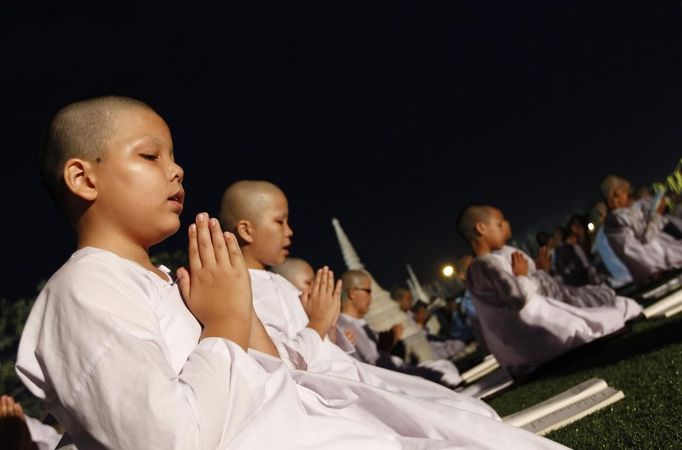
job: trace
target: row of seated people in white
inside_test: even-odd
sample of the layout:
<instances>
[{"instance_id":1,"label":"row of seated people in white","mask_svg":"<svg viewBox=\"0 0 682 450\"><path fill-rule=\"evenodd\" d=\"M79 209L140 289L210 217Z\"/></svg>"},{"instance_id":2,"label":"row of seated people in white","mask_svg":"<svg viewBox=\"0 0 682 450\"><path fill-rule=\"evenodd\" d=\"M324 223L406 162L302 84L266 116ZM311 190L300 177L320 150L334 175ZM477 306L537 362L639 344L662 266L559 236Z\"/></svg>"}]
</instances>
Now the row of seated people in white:
<instances>
[{"instance_id":1,"label":"row of seated people in white","mask_svg":"<svg viewBox=\"0 0 682 450\"><path fill-rule=\"evenodd\" d=\"M298 296L300 292L284 278L270 271L250 269L255 310L280 353L298 387L306 388L301 394L305 407L310 411L322 414L328 409L369 418L374 422L378 419L386 426L400 434L448 441L444 448L467 446L474 448L492 448L508 446L518 448L532 448L538 445L535 441L512 443L501 437L484 436L492 431L487 424L498 423L497 414L485 404L418 377L407 375L366 364L348 355L355 350L340 342L335 345L327 337L322 341L316 332L306 327L308 320ZM259 353L256 358L262 361L264 366L283 364ZM465 429L470 429L471 435L467 436Z\"/></svg>"},{"instance_id":2,"label":"row of seated people in white","mask_svg":"<svg viewBox=\"0 0 682 450\"><path fill-rule=\"evenodd\" d=\"M644 285L654 280L655 276L662 272L682 268L682 240L677 239L670 233L665 231L667 227L679 227L679 219L670 216L652 212L653 204L653 199L645 198L634 202L629 206L623 206L611 209L605 219L602 229L609 246L617 257L624 265L631 277L636 283Z\"/></svg>"},{"instance_id":3,"label":"row of seated people in white","mask_svg":"<svg viewBox=\"0 0 682 450\"><path fill-rule=\"evenodd\" d=\"M508 245L483 257L476 258L468 273L468 286L471 293L487 347L495 356L499 363L515 376L525 375L544 363L571 349L622 328L626 321L640 315L642 307L629 298L617 296L612 289L602 285L570 286L561 283L542 270L537 270L533 261L528 255L522 252L527 260L529 268L527 276L515 276L512 271L511 254L519 250Z\"/></svg>"},{"instance_id":4,"label":"row of seated people in white","mask_svg":"<svg viewBox=\"0 0 682 450\"><path fill-rule=\"evenodd\" d=\"M17 359L17 371L22 380L68 431L64 444L72 437L83 448L138 448L142 441L150 448L320 448L414 449L449 448L564 448L558 444L503 423L488 405L422 379L363 365L304 327L306 322L294 289L282 278L265 271L252 271L255 305L283 355L300 355L303 359L280 360L249 350L248 354L235 344L219 337L200 340L200 325L181 300L177 286L131 261L103 250L87 247L76 251L65 265L48 281L35 303L24 330Z\"/></svg>"}]
</instances>

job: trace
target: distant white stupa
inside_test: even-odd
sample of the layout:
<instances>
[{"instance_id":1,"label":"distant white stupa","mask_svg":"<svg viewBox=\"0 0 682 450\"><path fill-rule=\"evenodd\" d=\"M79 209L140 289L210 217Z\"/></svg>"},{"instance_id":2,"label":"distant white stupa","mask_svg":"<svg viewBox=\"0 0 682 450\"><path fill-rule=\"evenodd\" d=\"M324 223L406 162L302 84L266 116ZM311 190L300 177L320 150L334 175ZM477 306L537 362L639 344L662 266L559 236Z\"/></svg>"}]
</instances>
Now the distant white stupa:
<instances>
[{"instance_id":1,"label":"distant white stupa","mask_svg":"<svg viewBox=\"0 0 682 450\"><path fill-rule=\"evenodd\" d=\"M406 265L409 277L408 284L413 292L414 301L420 300L428 305L430 302L430 298L423 288L415 274L410 264Z\"/></svg>"},{"instance_id":2,"label":"distant white stupa","mask_svg":"<svg viewBox=\"0 0 682 450\"><path fill-rule=\"evenodd\" d=\"M372 329L379 331L384 331L399 323L403 323L403 334L402 339L408 355L414 355L419 362L432 360L433 356L428 341L420 328L407 320L407 316L401 311L396 302L390 298L390 293L381 287L370 273L365 268L358 255L337 219L333 217L332 222L341 250L344 260L348 270L361 270L368 274L372 281L372 301L368 313L364 318Z\"/></svg>"}]
</instances>

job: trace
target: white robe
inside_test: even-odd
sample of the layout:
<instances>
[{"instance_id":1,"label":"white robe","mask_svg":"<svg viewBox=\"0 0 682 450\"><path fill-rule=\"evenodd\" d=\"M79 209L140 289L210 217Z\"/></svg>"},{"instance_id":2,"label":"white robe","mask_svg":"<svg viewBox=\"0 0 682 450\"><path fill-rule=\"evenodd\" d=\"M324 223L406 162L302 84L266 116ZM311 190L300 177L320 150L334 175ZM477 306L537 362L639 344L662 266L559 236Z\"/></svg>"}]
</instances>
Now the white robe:
<instances>
[{"instance_id":1,"label":"white robe","mask_svg":"<svg viewBox=\"0 0 682 450\"><path fill-rule=\"evenodd\" d=\"M612 305L597 307L577 307L541 294L538 285L530 276L513 276L511 264L503 255L491 253L474 259L467 274L467 285L472 295L487 346L502 366L515 375L523 374L571 349L618 330L623 327L626 321L639 315L642 309L640 305L627 298L615 297Z\"/></svg>"},{"instance_id":2,"label":"white robe","mask_svg":"<svg viewBox=\"0 0 682 450\"><path fill-rule=\"evenodd\" d=\"M370 338L365 329L367 322L362 319L355 318L341 312L337 326L344 330L350 330L354 332L356 337L354 356L358 358L361 361L375 366L380 354L376 342Z\"/></svg>"},{"instance_id":3,"label":"white robe","mask_svg":"<svg viewBox=\"0 0 682 450\"><path fill-rule=\"evenodd\" d=\"M49 411L56 417L80 449L118 448L199 449L322 448L339 449L353 447L374 449L427 448L425 441L401 439L391 430L340 417L308 414L299 400L299 388L284 369L266 371L233 342L217 337L199 341L200 325L186 308L175 286L135 263L99 249L85 248L74 253L67 263L49 280L36 301L22 334L17 361L17 373L32 393L44 400Z\"/></svg>"},{"instance_id":4,"label":"white robe","mask_svg":"<svg viewBox=\"0 0 682 450\"><path fill-rule=\"evenodd\" d=\"M630 207L618 208L609 212L603 224L603 228L609 244L617 256L626 266L636 283L645 284L651 281L654 274L668 270L682 268L682 240L677 240L671 235L663 231L668 219L657 214L652 217L651 223L647 226L651 201L641 200L636 202Z\"/></svg>"},{"instance_id":5,"label":"white robe","mask_svg":"<svg viewBox=\"0 0 682 450\"><path fill-rule=\"evenodd\" d=\"M378 427L382 424L404 437L441 440L454 448L477 448L484 449L507 448L566 448L554 442L503 424L495 411L483 402L454 392L444 387L421 378L372 366L358 361L327 340L323 341L315 331L306 328L308 319L298 297L299 291L285 279L277 274L261 270L250 270L255 310L274 342L279 339L278 350L295 351L296 355L283 355L282 361L257 352L252 352L267 370L276 370L286 364L301 390L299 395L307 411L312 414L360 417ZM291 360L298 361L301 354L305 359L308 370L297 369Z\"/></svg>"}]
</instances>

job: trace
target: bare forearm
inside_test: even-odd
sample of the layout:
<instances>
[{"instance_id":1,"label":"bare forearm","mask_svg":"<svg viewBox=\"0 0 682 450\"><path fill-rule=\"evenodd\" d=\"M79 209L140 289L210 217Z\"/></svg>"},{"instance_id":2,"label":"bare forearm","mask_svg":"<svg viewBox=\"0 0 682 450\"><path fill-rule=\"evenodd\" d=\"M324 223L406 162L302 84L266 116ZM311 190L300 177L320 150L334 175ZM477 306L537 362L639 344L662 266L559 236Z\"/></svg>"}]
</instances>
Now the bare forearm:
<instances>
[{"instance_id":1,"label":"bare forearm","mask_svg":"<svg viewBox=\"0 0 682 450\"><path fill-rule=\"evenodd\" d=\"M229 317L223 320L217 320L207 323L204 327L201 336L199 340L211 337L218 337L230 340L246 351L249 347L252 325L252 314L243 312Z\"/></svg>"},{"instance_id":2,"label":"bare forearm","mask_svg":"<svg viewBox=\"0 0 682 450\"><path fill-rule=\"evenodd\" d=\"M311 319L308 324L307 327L312 329L318 333L321 339L324 339L329 329L329 325L326 321L318 320L313 320Z\"/></svg>"},{"instance_id":3,"label":"bare forearm","mask_svg":"<svg viewBox=\"0 0 682 450\"><path fill-rule=\"evenodd\" d=\"M253 349L270 355L276 357L280 357L271 339L262 323L254 311L253 310L251 317L251 330L249 347Z\"/></svg>"}]
</instances>

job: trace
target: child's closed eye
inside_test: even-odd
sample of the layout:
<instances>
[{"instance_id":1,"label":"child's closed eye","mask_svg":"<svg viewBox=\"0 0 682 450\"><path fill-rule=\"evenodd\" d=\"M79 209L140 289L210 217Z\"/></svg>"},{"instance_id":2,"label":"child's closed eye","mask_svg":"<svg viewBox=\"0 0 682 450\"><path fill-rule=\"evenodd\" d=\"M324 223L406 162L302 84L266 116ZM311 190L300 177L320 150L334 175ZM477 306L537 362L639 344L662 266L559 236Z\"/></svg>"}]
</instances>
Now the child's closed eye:
<instances>
[{"instance_id":1,"label":"child's closed eye","mask_svg":"<svg viewBox=\"0 0 682 450\"><path fill-rule=\"evenodd\" d=\"M159 156L155 154L143 154L139 155L141 156L145 159L150 160L150 161L159 159Z\"/></svg>"}]
</instances>

